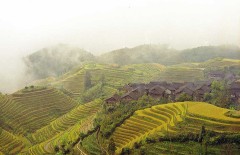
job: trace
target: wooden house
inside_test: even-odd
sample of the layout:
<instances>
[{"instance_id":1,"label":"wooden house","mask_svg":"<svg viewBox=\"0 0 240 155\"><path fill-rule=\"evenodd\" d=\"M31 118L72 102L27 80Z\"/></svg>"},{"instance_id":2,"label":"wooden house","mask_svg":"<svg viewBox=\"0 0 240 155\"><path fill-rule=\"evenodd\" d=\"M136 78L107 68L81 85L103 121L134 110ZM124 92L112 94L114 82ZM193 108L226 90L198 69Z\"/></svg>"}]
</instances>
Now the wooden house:
<instances>
[{"instance_id":1,"label":"wooden house","mask_svg":"<svg viewBox=\"0 0 240 155\"><path fill-rule=\"evenodd\" d=\"M113 95L113 96L105 100L106 105L110 106L114 105L120 101L120 96L116 94Z\"/></svg>"}]
</instances>

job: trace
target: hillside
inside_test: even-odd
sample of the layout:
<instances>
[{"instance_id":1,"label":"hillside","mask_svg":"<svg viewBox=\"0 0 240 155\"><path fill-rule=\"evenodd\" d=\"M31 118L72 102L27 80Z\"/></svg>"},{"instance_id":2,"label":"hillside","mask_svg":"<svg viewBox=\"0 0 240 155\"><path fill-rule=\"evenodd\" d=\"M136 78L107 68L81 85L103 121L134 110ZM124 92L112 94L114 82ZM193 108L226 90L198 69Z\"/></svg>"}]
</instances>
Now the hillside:
<instances>
[{"instance_id":1,"label":"hillside","mask_svg":"<svg viewBox=\"0 0 240 155\"><path fill-rule=\"evenodd\" d=\"M134 113L129 119L125 120L121 126L117 127L112 135L112 137L116 143L117 149L117 153L121 152L123 148L133 148L134 144L146 140L147 137L155 137L153 138L164 137L170 135L179 135L182 133L199 133L203 124L206 128L206 130L213 131L219 133L239 133L240 129L240 120L237 118L230 118L224 114L230 110L217 107L210 104L199 102L183 102L181 103L175 103L159 105L148 108L143 110L139 110ZM185 123L180 127L181 122Z\"/></svg>"},{"instance_id":2,"label":"hillside","mask_svg":"<svg viewBox=\"0 0 240 155\"><path fill-rule=\"evenodd\" d=\"M67 50L66 59L72 67L59 71L49 67L59 73L41 75L37 78L47 76L47 78L39 79L29 84L24 88L12 94L6 95L0 94L0 154L19 154L26 155L57 154L88 154L110 153L109 146L112 142L116 145L116 153L140 154L142 150L147 154L156 154L160 152L164 154L195 154L207 144L209 148L209 153L216 154L224 150L222 146L231 145L233 151L240 151L235 145L239 145L240 126L239 113L236 106L228 106L232 110L217 107L218 103L206 100L205 96L211 86L209 82L217 76L224 76L219 80L228 80L232 90L231 94L239 105L239 85L233 81L240 78L240 60L230 57L238 52L238 48L225 46L213 47L203 47L191 50L177 51L163 46L144 45L129 49L124 49L113 52L114 60L107 54L100 58L112 60L111 64L101 63L95 59L85 59L78 64L71 62ZM187 98L183 101L196 100L191 102L185 102L167 103L183 100L176 100L172 97L175 93L182 97L178 90L190 93L198 90L202 100L195 98ZM58 54L48 58L55 50L43 51L39 54L47 57L33 56L42 60L38 61L45 64L44 59L50 63L51 58L58 59ZM198 139L201 135L203 127L210 138L205 135L204 143L199 143ZM208 51L209 55L202 59L198 59L204 52ZM59 64L53 64L60 67L65 63L63 59L59 59ZM72 56L77 59L83 53L77 54L73 52ZM216 93L209 93L213 99L217 98ZM193 53L191 58L182 53ZM222 54L227 50L231 50L230 54ZM216 105L203 102L195 102L205 100ZM127 57L120 58L123 54ZM217 58L221 55L225 58Z\"/></svg>"},{"instance_id":3,"label":"hillside","mask_svg":"<svg viewBox=\"0 0 240 155\"><path fill-rule=\"evenodd\" d=\"M15 154L20 152L25 146L24 142L17 137L12 134L1 128L0 129L0 152L3 152L5 154Z\"/></svg>"},{"instance_id":4,"label":"hillside","mask_svg":"<svg viewBox=\"0 0 240 155\"><path fill-rule=\"evenodd\" d=\"M98 59L100 62L109 63L115 63L121 65L133 64L146 63L158 63L166 65L174 63L175 59L170 59L176 55L177 55L178 51L170 48L168 46L164 45L142 45L131 48L125 48L112 51L104 54L99 57Z\"/></svg>"},{"instance_id":5,"label":"hillside","mask_svg":"<svg viewBox=\"0 0 240 155\"><path fill-rule=\"evenodd\" d=\"M55 87L62 88L66 89L71 94L78 96L84 93L84 85L85 81L86 73L88 73L92 76L89 78L91 81L91 85L94 86L100 82L104 83L103 92L105 93L102 95L107 96L112 95L117 89L126 84L132 82L148 82L153 80L157 80L159 75L165 68L165 66L158 64L140 64L121 66L117 65L105 64L100 64L91 63L83 65L82 67L76 68L60 77L52 81L48 79L37 81L32 84L37 85L43 85L50 84Z\"/></svg>"},{"instance_id":6,"label":"hillside","mask_svg":"<svg viewBox=\"0 0 240 155\"><path fill-rule=\"evenodd\" d=\"M204 62L198 63L184 63L176 65L166 66L156 63L134 64L119 66L121 65L111 64L87 63L81 66L75 68L61 76L56 78L48 78L36 81L30 84L35 85L45 86L50 85L57 88L64 89L66 94L76 98L81 96L86 93L85 86L86 80L86 75L89 74L90 75L89 80L91 81L91 85L92 89L88 90L93 94L95 90L100 88L98 85L102 82L101 90L105 98L108 97L114 93L120 88L126 84L131 83L147 83L151 81L183 82L190 82L208 80L206 76L212 70L221 70L225 72L232 72L239 76L239 71L240 65L239 61L235 59L228 59L216 58Z\"/></svg>"},{"instance_id":7,"label":"hillside","mask_svg":"<svg viewBox=\"0 0 240 155\"><path fill-rule=\"evenodd\" d=\"M79 132L86 133L94 127L93 124L96 113L100 110L102 101L101 100L97 100L81 105L59 91L53 88L36 87L34 88L21 90L11 95L1 95L0 98L1 109L0 116L1 121L0 136L0 152L4 154L14 154L18 153L23 154L34 154L38 155L48 153L53 154L55 146L70 142L74 142L78 140Z\"/></svg>"},{"instance_id":8,"label":"hillside","mask_svg":"<svg viewBox=\"0 0 240 155\"><path fill-rule=\"evenodd\" d=\"M198 47L190 49L182 50L175 50L170 48L166 46L148 45L141 45L136 47L130 48L125 48L117 50L112 51L104 54L99 57L99 61L101 62L110 63L114 63L122 65L140 63L159 63L165 65L170 65L183 63L188 62L202 62L219 57L233 59L240 59L240 48L236 46L224 45L226 46L206 46Z\"/></svg>"},{"instance_id":9,"label":"hillside","mask_svg":"<svg viewBox=\"0 0 240 155\"><path fill-rule=\"evenodd\" d=\"M27 155L31 155L33 154L37 155L44 154L54 154L56 145L57 146L64 145L68 147L79 140L79 133L86 133L94 127L93 124L93 118L94 120L96 114L100 109L102 101L100 100L97 100L90 102L83 105L80 105L72 110L68 113L58 118L50 123L46 126L36 131L35 133L31 134L29 138L32 142L33 146L30 147L25 149L21 154Z\"/></svg>"},{"instance_id":10,"label":"hillside","mask_svg":"<svg viewBox=\"0 0 240 155\"><path fill-rule=\"evenodd\" d=\"M111 64L126 65L148 63L157 63L162 64L167 66L185 63L190 63L203 62L207 61L211 59L219 58L234 59L240 59L240 48L236 46L225 45L219 46L203 46L190 49L183 50L179 50L173 49L165 45L141 45L131 48L126 48L118 49L113 51L107 52L99 56L95 56L92 54L82 49L61 44L59 45L42 49L24 58L27 70L27 74L31 80L37 80L50 77L57 77L66 73L71 70L88 62Z\"/></svg>"},{"instance_id":11,"label":"hillside","mask_svg":"<svg viewBox=\"0 0 240 155\"><path fill-rule=\"evenodd\" d=\"M44 126L51 122L51 121L68 112L75 107L78 103L73 100L56 89L52 88L38 87L32 88L24 89L13 94L8 96L3 96L0 100L0 107L1 105L0 114L0 118L1 126L5 129L10 131L16 134L24 134L31 133Z\"/></svg>"},{"instance_id":12,"label":"hillside","mask_svg":"<svg viewBox=\"0 0 240 155\"><path fill-rule=\"evenodd\" d=\"M51 76L58 76L63 74L70 70L76 66L80 65L87 61L91 61L94 60L94 56L90 53L82 49L62 44L60 44L55 46L42 49L24 58L24 61L26 65L27 69L27 74L33 78L34 79L38 79L45 78Z\"/></svg>"}]
</instances>

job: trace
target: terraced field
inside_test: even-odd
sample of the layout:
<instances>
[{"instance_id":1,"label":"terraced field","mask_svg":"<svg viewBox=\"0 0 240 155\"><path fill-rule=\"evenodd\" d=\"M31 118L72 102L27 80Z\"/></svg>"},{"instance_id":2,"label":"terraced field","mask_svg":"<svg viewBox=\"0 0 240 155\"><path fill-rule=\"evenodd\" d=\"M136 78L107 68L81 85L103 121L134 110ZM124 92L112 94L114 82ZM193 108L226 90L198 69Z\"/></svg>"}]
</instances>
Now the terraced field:
<instances>
[{"instance_id":1,"label":"terraced field","mask_svg":"<svg viewBox=\"0 0 240 155\"><path fill-rule=\"evenodd\" d=\"M202 67L207 68L218 67L216 68L223 67L221 68L228 66L226 67L233 66L240 66L240 60L234 59L218 58L214 59L212 59L205 62L204 63L200 63L199 66Z\"/></svg>"},{"instance_id":2,"label":"terraced field","mask_svg":"<svg viewBox=\"0 0 240 155\"><path fill-rule=\"evenodd\" d=\"M60 117L53 121L48 125L36 131L32 134L31 133L31 138L30 138L33 143L39 143L47 140L53 137L57 134L61 132L65 131L70 127L71 127L80 121L88 116L90 116L98 111L100 107L100 102L102 101L95 101L82 105L80 105L72 110L66 114Z\"/></svg>"},{"instance_id":3,"label":"terraced field","mask_svg":"<svg viewBox=\"0 0 240 155\"><path fill-rule=\"evenodd\" d=\"M173 67L166 67L166 68L159 76L158 80L173 82L190 82L202 80L204 79L204 74L203 69L199 68L183 67L176 67L171 66Z\"/></svg>"},{"instance_id":4,"label":"terraced field","mask_svg":"<svg viewBox=\"0 0 240 155\"><path fill-rule=\"evenodd\" d=\"M54 81L52 81L47 84L50 84L54 86L59 87L63 86L65 89L74 94L78 95L84 92L84 77L86 72L88 71L91 75L91 81L93 85L97 84L101 79L104 75L106 85L110 88L115 89L120 87L124 85L125 84L132 82L149 82L153 80L156 80L159 74L159 73L163 71L165 67L159 64L139 64L123 66L104 64L85 64L85 65L60 77L53 82ZM46 85L47 81L50 81L46 79L41 82L37 82L34 84L39 85Z\"/></svg>"},{"instance_id":5,"label":"terraced field","mask_svg":"<svg viewBox=\"0 0 240 155\"><path fill-rule=\"evenodd\" d=\"M25 144L17 137L12 134L1 128L0 129L0 152L2 152L2 154L16 154L22 150L25 146Z\"/></svg>"},{"instance_id":6,"label":"terraced field","mask_svg":"<svg viewBox=\"0 0 240 155\"><path fill-rule=\"evenodd\" d=\"M240 119L235 118L231 118L224 115L225 112L230 111L227 109L225 109L214 106L207 103L199 102L180 102L178 103L172 103L161 105L154 106L146 109L137 111L119 127L116 128L112 136L115 141L117 148L117 153L121 152L122 148L128 147L132 148L135 142L139 142L145 139L149 136L162 136L168 134L177 134L184 130L184 131L195 132L199 132L203 124L207 130L213 130L216 132L232 132L240 133ZM184 121L183 120L189 124L183 129L176 126L178 123Z\"/></svg>"},{"instance_id":7,"label":"terraced field","mask_svg":"<svg viewBox=\"0 0 240 155\"><path fill-rule=\"evenodd\" d=\"M0 114L0 122L3 122L3 128L16 134L20 134L31 133L41 128L60 116L68 112L79 104L73 100L59 91L53 88L44 88L42 89L38 89L30 91L20 91L11 95L2 97L0 100L0 107L1 105Z\"/></svg>"},{"instance_id":8,"label":"terraced field","mask_svg":"<svg viewBox=\"0 0 240 155\"><path fill-rule=\"evenodd\" d=\"M77 107L68 113L51 122L50 124L44 127L32 134L30 139L34 142L32 143L38 143L27 150L21 153L24 154L32 154L30 155L37 154L35 155L44 154L50 154L54 153L54 147L58 145L70 142L72 142L76 141L79 136L80 132L85 133L89 130L93 128L93 120L96 114L101 107L101 100L98 100L91 102Z\"/></svg>"}]
</instances>

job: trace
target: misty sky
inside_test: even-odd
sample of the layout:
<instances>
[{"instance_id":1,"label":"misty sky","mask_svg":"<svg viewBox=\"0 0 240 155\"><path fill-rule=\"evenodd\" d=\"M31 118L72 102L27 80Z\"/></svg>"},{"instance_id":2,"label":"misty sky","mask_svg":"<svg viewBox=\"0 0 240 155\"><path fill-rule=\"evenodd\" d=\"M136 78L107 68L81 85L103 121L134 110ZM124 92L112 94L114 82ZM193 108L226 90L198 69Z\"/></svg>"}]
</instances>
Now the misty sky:
<instances>
[{"instance_id":1,"label":"misty sky","mask_svg":"<svg viewBox=\"0 0 240 155\"><path fill-rule=\"evenodd\" d=\"M37 0L0 0L0 75L2 80L0 86L0 90L7 85L16 85L12 82L19 75L23 73L23 67L19 58L25 55L47 46L51 46L60 43L71 44L83 48L96 54L106 52L115 49L125 47L132 47L141 44L169 44L174 48L180 49L205 45L233 44L240 45L240 0Z\"/></svg>"}]
</instances>

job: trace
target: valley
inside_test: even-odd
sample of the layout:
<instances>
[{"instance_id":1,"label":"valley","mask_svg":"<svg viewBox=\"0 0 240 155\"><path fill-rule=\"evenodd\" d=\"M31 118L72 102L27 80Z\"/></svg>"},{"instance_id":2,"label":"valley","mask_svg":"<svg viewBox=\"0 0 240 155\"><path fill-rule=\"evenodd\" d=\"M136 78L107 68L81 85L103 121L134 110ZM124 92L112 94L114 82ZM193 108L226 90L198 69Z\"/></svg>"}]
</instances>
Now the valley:
<instances>
[{"instance_id":1,"label":"valley","mask_svg":"<svg viewBox=\"0 0 240 155\"><path fill-rule=\"evenodd\" d=\"M56 74L37 74L40 78L33 81L23 88L11 94L0 94L0 154L19 155L65 154L82 155L89 154L94 155L105 154L109 155L116 154L194 154L199 153L208 154L219 154L228 151L236 155L240 150L240 118L239 114L240 106L240 59L236 56L237 49L224 47L201 47L177 52L173 54L164 55L164 51L175 51L171 49L147 45L143 45L130 49L122 49L94 57L82 50L74 49L73 56L77 56L85 61L72 63L64 67L65 60L61 60ZM201 59L203 50L213 51L205 59ZM150 56L143 61L142 51L148 51ZM41 51L31 57L32 62L41 56ZM46 68L41 66L34 66L34 70ZM49 63L57 60L51 55ZM224 50L230 50L230 54L225 54ZM167 59L159 60L160 55ZM53 65L51 69L55 70L57 66ZM190 58L185 53L195 56ZM46 50L43 50L47 60ZM128 51L132 51L130 57ZM170 61L171 56L174 63ZM67 50L65 46L62 50Z\"/></svg>"}]
</instances>

